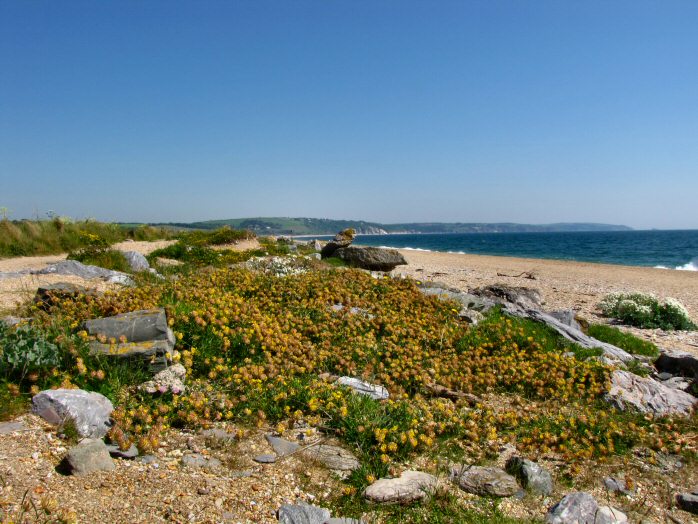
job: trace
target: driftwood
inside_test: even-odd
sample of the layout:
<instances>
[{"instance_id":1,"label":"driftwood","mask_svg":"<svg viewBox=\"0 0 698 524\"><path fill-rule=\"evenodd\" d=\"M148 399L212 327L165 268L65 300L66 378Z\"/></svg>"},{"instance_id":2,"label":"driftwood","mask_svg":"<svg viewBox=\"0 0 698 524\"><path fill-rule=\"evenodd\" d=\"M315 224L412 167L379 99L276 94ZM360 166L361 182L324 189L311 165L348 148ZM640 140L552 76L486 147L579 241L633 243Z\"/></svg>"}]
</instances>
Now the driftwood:
<instances>
[{"instance_id":1,"label":"driftwood","mask_svg":"<svg viewBox=\"0 0 698 524\"><path fill-rule=\"evenodd\" d=\"M507 277L512 278L523 278L521 277L528 279L535 280L538 278L532 272L525 271L517 275L509 275L502 273L497 272L497 276Z\"/></svg>"},{"instance_id":2,"label":"driftwood","mask_svg":"<svg viewBox=\"0 0 698 524\"><path fill-rule=\"evenodd\" d=\"M459 400L463 399L472 404L477 404L482 402L482 399L476 395L450 389L438 384L427 384L426 387L434 396L446 398L453 400Z\"/></svg>"}]
</instances>

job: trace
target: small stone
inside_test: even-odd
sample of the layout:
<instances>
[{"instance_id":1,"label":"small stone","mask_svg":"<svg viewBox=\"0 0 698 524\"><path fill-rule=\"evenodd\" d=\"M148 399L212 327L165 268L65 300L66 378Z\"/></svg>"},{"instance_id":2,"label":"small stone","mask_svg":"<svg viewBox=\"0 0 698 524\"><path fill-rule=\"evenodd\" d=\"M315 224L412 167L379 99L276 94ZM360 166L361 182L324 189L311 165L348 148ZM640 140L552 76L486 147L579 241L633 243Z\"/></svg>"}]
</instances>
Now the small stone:
<instances>
[{"instance_id":1,"label":"small stone","mask_svg":"<svg viewBox=\"0 0 698 524\"><path fill-rule=\"evenodd\" d=\"M625 480L621 478L611 477L604 477L603 481L605 488L610 492L617 492L622 493L626 495L631 495L632 491L628 489L627 485Z\"/></svg>"},{"instance_id":2,"label":"small stone","mask_svg":"<svg viewBox=\"0 0 698 524\"><path fill-rule=\"evenodd\" d=\"M284 504L279 508L277 516L280 524L325 524L331 517L330 511L324 508L319 507L307 504Z\"/></svg>"},{"instance_id":3,"label":"small stone","mask_svg":"<svg viewBox=\"0 0 698 524\"><path fill-rule=\"evenodd\" d=\"M550 495L553 490L553 483L551 475L538 464L530 460L519 457L513 457L506 462L505 470L520 480L523 486L529 490L544 495Z\"/></svg>"},{"instance_id":4,"label":"small stone","mask_svg":"<svg viewBox=\"0 0 698 524\"><path fill-rule=\"evenodd\" d=\"M201 487L197 489L197 493L200 495L206 495L210 494L211 491L210 488L205 487Z\"/></svg>"},{"instance_id":5,"label":"small stone","mask_svg":"<svg viewBox=\"0 0 698 524\"><path fill-rule=\"evenodd\" d=\"M182 457L181 462L186 466L202 468L207 469L213 469L221 465L221 461L213 457L207 457L200 454L189 454Z\"/></svg>"},{"instance_id":6,"label":"small stone","mask_svg":"<svg viewBox=\"0 0 698 524\"><path fill-rule=\"evenodd\" d=\"M370 501L381 503L407 503L424 499L435 491L437 483L437 478L429 474L417 471L404 471L399 478L390 478L379 479L365 489L364 493L364 497Z\"/></svg>"},{"instance_id":7,"label":"small stone","mask_svg":"<svg viewBox=\"0 0 698 524\"><path fill-rule=\"evenodd\" d=\"M64 464L72 475L79 476L83 476L98 471L110 471L116 469L114 463L109 454L107 447L101 439L85 439L76 446L71 449L64 460Z\"/></svg>"},{"instance_id":8,"label":"small stone","mask_svg":"<svg viewBox=\"0 0 698 524\"><path fill-rule=\"evenodd\" d=\"M499 468L461 465L462 466L454 466L451 470L451 479L461 487L464 491L479 495L486 495L502 497L507 497L512 496L519 491L519 486L515 478Z\"/></svg>"},{"instance_id":9,"label":"small stone","mask_svg":"<svg viewBox=\"0 0 698 524\"><path fill-rule=\"evenodd\" d=\"M584 492L572 492L564 497L547 512L545 520L545 524L569 524L573 523L580 524L595 524L596 513L599 508L598 504L592 496Z\"/></svg>"},{"instance_id":10,"label":"small stone","mask_svg":"<svg viewBox=\"0 0 698 524\"><path fill-rule=\"evenodd\" d=\"M338 446L330 445L319 445L312 446L303 451L302 454L313 460L320 462L326 467L333 470L344 471L354 471L360 467L360 463L356 457L350 452Z\"/></svg>"},{"instance_id":11,"label":"small stone","mask_svg":"<svg viewBox=\"0 0 698 524\"><path fill-rule=\"evenodd\" d=\"M626 515L618 509L607 506L600 506L595 515L594 524L624 524L628 523L628 519Z\"/></svg>"},{"instance_id":12,"label":"small stone","mask_svg":"<svg viewBox=\"0 0 698 524\"><path fill-rule=\"evenodd\" d=\"M277 456L273 454L262 454L254 457L253 460L256 462L264 464L268 464L275 463L277 459Z\"/></svg>"},{"instance_id":13,"label":"small stone","mask_svg":"<svg viewBox=\"0 0 698 524\"><path fill-rule=\"evenodd\" d=\"M232 442L237 440L237 435L234 433L230 433L223 429L217 428L213 428L211 429L203 430L199 433L206 438L223 442Z\"/></svg>"},{"instance_id":14,"label":"small stone","mask_svg":"<svg viewBox=\"0 0 698 524\"><path fill-rule=\"evenodd\" d=\"M285 439L267 434L266 439L267 441L274 450L278 457L282 457L293 453L300 448L299 444Z\"/></svg>"},{"instance_id":15,"label":"small stone","mask_svg":"<svg viewBox=\"0 0 698 524\"><path fill-rule=\"evenodd\" d=\"M12 421L10 422L0 422L0 434L9 434L17 431L21 431L28 428L20 421Z\"/></svg>"},{"instance_id":16,"label":"small stone","mask_svg":"<svg viewBox=\"0 0 698 524\"><path fill-rule=\"evenodd\" d=\"M144 455L136 458L136 461L140 463L147 464L152 464L157 462L157 457L153 455Z\"/></svg>"},{"instance_id":17,"label":"small stone","mask_svg":"<svg viewBox=\"0 0 698 524\"><path fill-rule=\"evenodd\" d=\"M695 514L698 514L698 489L694 493L682 493L677 496L677 503L678 507L685 511Z\"/></svg>"}]
</instances>

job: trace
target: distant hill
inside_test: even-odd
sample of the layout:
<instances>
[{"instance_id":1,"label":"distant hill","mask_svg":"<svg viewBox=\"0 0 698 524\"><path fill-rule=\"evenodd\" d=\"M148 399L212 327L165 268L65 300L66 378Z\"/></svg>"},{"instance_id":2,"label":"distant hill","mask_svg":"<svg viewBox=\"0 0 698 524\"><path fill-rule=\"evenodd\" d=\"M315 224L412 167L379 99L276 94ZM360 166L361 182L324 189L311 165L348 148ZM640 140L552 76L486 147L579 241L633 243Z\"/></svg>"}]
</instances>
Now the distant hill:
<instances>
[{"instance_id":1,"label":"distant hill","mask_svg":"<svg viewBox=\"0 0 698 524\"><path fill-rule=\"evenodd\" d=\"M262 235L314 235L333 234L341 230L352 227L360 234L415 233L495 233L518 232L569 232L592 231L626 231L632 229L626 226L590 223L560 223L539 225L508 223L414 223L384 224L355 220L342 220L307 218L270 217L257 217L182 223L154 224L154 225L201 229L215 229L226 225L235 228L248 229Z\"/></svg>"}]
</instances>

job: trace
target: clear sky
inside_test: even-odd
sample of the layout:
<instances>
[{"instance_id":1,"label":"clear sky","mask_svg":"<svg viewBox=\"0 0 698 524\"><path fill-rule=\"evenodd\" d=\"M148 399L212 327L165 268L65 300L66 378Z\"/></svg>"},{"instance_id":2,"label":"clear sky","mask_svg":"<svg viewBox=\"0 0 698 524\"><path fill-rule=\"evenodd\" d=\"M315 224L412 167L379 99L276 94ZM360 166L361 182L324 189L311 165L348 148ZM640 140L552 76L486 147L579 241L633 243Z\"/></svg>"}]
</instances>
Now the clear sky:
<instances>
[{"instance_id":1,"label":"clear sky","mask_svg":"<svg viewBox=\"0 0 698 524\"><path fill-rule=\"evenodd\" d=\"M698 3L694 1L380 1L138 1L0 0L0 202L16 219L46 213L124 221L184 221L251 216L301 216L374 220L383 222L426 221L526 222L591 221L626 224L638 228L698 228Z\"/></svg>"}]
</instances>

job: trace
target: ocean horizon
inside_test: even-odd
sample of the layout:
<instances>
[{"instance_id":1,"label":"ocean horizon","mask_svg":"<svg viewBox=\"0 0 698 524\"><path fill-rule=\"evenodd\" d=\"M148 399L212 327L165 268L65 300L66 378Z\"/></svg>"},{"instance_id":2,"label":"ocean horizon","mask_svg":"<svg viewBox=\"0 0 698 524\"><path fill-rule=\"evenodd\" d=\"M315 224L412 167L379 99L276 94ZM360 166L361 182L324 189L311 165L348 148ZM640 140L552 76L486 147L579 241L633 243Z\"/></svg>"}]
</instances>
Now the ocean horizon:
<instances>
[{"instance_id":1,"label":"ocean horizon","mask_svg":"<svg viewBox=\"0 0 698 524\"><path fill-rule=\"evenodd\" d=\"M395 233L379 235L358 235L353 243L360 245L423 251L549 259L648 267L689 271L698 271L698 230L633 230L631 231L490 233ZM305 238L327 238L333 235L304 235Z\"/></svg>"}]
</instances>

